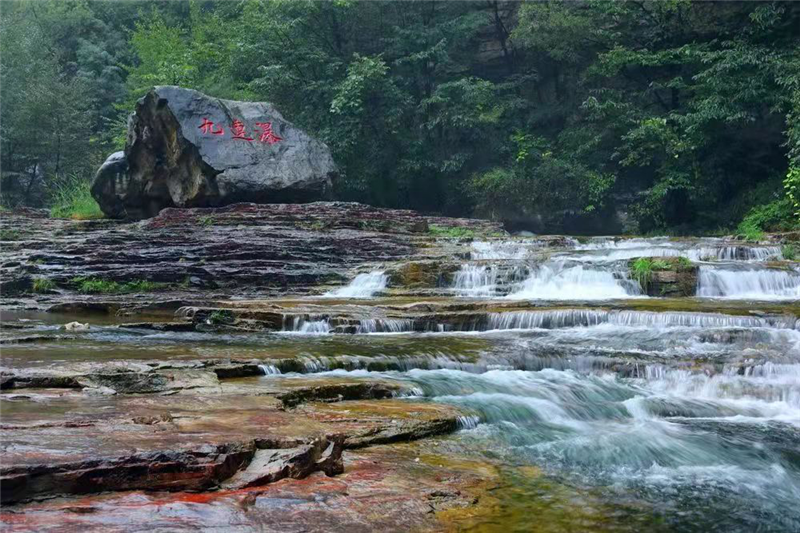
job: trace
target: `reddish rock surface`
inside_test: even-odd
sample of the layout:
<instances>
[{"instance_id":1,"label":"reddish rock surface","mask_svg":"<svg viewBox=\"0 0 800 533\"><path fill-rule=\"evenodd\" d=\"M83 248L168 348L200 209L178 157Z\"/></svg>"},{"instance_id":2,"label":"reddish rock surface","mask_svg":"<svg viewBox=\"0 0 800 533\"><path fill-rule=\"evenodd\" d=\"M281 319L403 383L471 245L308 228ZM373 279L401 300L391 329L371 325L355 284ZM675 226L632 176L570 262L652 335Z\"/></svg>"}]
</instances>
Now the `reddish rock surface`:
<instances>
[{"instance_id":1,"label":"reddish rock surface","mask_svg":"<svg viewBox=\"0 0 800 533\"><path fill-rule=\"evenodd\" d=\"M20 506L6 506L0 516L6 530L15 532L82 531L124 532L131 531L179 531L214 530L256 532L305 532L438 531L453 530L452 525L437 518L445 511L477 505L481 492L497 481L491 477L492 470L454 464L443 457L429 454L434 442L420 447L412 445L383 446L345 453L345 472L333 478L317 472L302 480L287 479L258 488L197 493L131 492L111 493L75 498L62 498Z\"/></svg>"}]
</instances>

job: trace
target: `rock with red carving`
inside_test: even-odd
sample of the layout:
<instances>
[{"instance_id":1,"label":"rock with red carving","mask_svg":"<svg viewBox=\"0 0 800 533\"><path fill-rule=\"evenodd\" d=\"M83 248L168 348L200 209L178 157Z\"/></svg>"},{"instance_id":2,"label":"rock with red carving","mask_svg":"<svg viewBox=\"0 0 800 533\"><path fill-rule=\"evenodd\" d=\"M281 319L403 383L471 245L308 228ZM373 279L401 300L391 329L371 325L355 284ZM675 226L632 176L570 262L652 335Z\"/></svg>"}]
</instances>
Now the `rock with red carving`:
<instances>
[{"instance_id":1,"label":"rock with red carving","mask_svg":"<svg viewBox=\"0 0 800 533\"><path fill-rule=\"evenodd\" d=\"M196 91L172 86L158 86L139 101L129 120L125 152L113 154L97 173L91 191L106 215L116 218L145 218L153 216L166 207L200 207L217 206L246 201L260 203L293 203L317 200L328 197L336 170L329 148L289 122L270 103L233 101L214 98Z\"/></svg>"}]
</instances>

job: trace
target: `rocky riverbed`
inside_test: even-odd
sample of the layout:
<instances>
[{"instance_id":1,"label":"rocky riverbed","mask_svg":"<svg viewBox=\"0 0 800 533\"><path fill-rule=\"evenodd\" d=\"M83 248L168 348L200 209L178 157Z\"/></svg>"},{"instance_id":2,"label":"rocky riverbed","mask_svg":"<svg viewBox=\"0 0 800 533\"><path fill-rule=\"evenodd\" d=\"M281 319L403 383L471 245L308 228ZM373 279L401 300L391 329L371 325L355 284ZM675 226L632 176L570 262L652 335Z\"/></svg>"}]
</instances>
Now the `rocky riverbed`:
<instances>
[{"instance_id":1,"label":"rocky riverbed","mask_svg":"<svg viewBox=\"0 0 800 533\"><path fill-rule=\"evenodd\" d=\"M644 530L796 530L800 523L795 503L800 491L800 267L787 252L796 235L775 236L760 244L729 239L589 238L509 235L489 221L435 217L344 202L278 205L236 204L221 208L169 209L141 222L54 220L37 211L2 213L0 233L2 388L2 521L9 531L108 531L230 529L239 531Z\"/></svg>"}]
</instances>

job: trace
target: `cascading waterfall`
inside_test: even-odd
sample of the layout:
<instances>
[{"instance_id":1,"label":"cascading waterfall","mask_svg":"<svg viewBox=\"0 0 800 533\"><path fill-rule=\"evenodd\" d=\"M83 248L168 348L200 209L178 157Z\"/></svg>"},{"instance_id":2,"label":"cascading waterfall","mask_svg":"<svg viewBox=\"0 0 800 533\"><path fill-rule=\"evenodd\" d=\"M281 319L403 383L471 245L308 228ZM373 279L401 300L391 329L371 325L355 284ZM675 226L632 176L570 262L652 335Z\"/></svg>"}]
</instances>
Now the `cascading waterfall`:
<instances>
[{"instance_id":1,"label":"cascading waterfall","mask_svg":"<svg viewBox=\"0 0 800 533\"><path fill-rule=\"evenodd\" d=\"M760 300L783 299L800 299L800 272L766 269L735 270L708 266L701 266L698 278L697 296L702 297L737 299L756 299Z\"/></svg>"},{"instance_id":2,"label":"cascading waterfall","mask_svg":"<svg viewBox=\"0 0 800 533\"><path fill-rule=\"evenodd\" d=\"M640 257L684 257L693 261L733 261L754 262L783 259L780 246L763 246L729 245L718 239L708 239L696 242L674 242L664 238L641 239L635 238L622 240L604 239L577 245L574 250L588 252L584 254L570 254L571 259L582 262L607 262L620 261Z\"/></svg>"},{"instance_id":3,"label":"cascading waterfall","mask_svg":"<svg viewBox=\"0 0 800 533\"><path fill-rule=\"evenodd\" d=\"M776 376L791 376L800 381L800 364L779 364L769 362L759 365L748 366L744 368L743 374L748 377L762 377L766 378Z\"/></svg>"},{"instance_id":4,"label":"cascading waterfall","mask_svg":"<svg viewBox=\"0 0 800 533\"><path fill-rule=\"evenodd\" d=\"M456 424L468 441L518 464L526 462L581 486L611 487L660 505L665 491L693 496L681 501L680 512L708 516L708 508L720 507L714 522L699 527L720 527L720 516L736 518L730 523L755 527L773 511L780 520L800 524L796 503L800 493L800 469L791 455L800 423L800 321L789 313L741 314L589 308L537 309L503 312L461 311L437 317L426 312L407 318L342 318L308 315L286 319L285 329L308 334L355 333L351 340L306 337L303 341L370 346L393 342L394 352L328 356L326 350L260 366L265 375L302 372L336 376L375 377L402 382L405 397L451 404L464 410ZM800 298L800 272L764 268L752 263L778 257L778 247L725 245L709 240L689 244L659 239L622 241L598 241L530 267L535 258L530 246L522 253L512 247L475 245L471 260L481 257L482 263L465 262L454 276L453 292L459 296L493 298L507 294L510 299L603 300L642 296L639 285L627 277L630 257L683 257L704 262L699 270L698 297L778 299ZM443 341L461 336L491 345L477 357L448 352L404 350L420 339ZM703 361L704 372L697 371L697 361Z\"/></svg>"},{"instance_id":5,"label":"cascading waterfall","mask_svg":"<svg viewBox=\"0 0 800 533\"><path fill-rule=\"evenodd\" d=\"M614 249L637 248L644 248L656 245L670 245L668 237L637 238L621 239L610 237L594 237L583 243L579 243L575 245L575 250L601 250Z\"/></svg>"},{"instance_id":6,"label":"cascading waterfall","mask_svg":"<svg viewBox=\"0 0 800 533\"><path fill-rule=\"evenodd\" d=\"M782 251L780 247L776 246L763 246L759 247L738 246L701 247L687 250L684 255L689 259L693 261L724 261L728 262L737 261L744 261L761 262L769 260L779 260L783 259Z\"/></svg>"},{"instance_id":7,"label":"cascading waterfall","mask_svg":"<svg viewBox=\"0 0 800 533\"><path fill-rule=\"evenodd\" d=\"M471 245L472 249L470 256L472 260L519 260L525 258L528 253L530 247L537 247L538 242L524 243L513 241L473 241Z\"/></svg>"},{"instance_id":8,"label":"cascading waterfall","mask_svg":"<svg viewBox=\"0 0 800 533\"><path fill-rule=\"evenodd\" d=\"M358 334L387 333L401 333L415 331L415 321L410 319L371 318L370 319L360 319L356 321L350 321L349 327L353 328L348 332ZM312 335L327 334L334 332L334 328L328 318L309 316L291 316L285 317L282 333L286 333Z\"/></svg>"},{"instance_id":9,"label":"cascading waterfall","mask_svg":"<svg viewBox=\"0 0 800 533\"><path fill-rule=\"evenodd\" d=\"M414 321L409 319L361 319L356 327L356 334L381 333L396 333L409 332L414 330Z\"/></svg>"},{"instance_id":10,"label":"cascading waterfall","mask_svg":"<svg viewBox=\"0 0 800 533\"><path fill-rule=\"evenodd\" d=\"M523 262L508 264L479 265L471 264L463 264L459 271L454 274L453 289L457 296L479 298L498 297L506 293L529 276L530 268Z\"/></svg>"},{"instance_id":11,"label":"cascading waterfall","mask_svg":"<svg viewBox=\"0 0 800 533\"><path fill-rule=\"evenodd\" d=\"M497 292L498 276L498 268L494 264L493 266L464 264L461 268L454 276L453 287L455 291L459 296L479 297L486 297L495 296Z\"/></svg>"},{"instance_id":12,"label":"cascading waterfall","mask_svg":"<svg viewBox=\"0 0 800 533\"><path fill-rule=\"evenodd\" d=\"M578 484L634 491L638 501L652 501L668 519L685 520L689 515L696 530L757 530L769 523L777 530L795 530L799 523L800 467L794 458L800 418L800 365L787 365L776 375L743 375L730 372L713 375L653 367L642 373L645 377L620 379L608 374L586 374L548 369L536 372L495 370L476 375L456 370L412 371L390 377L412 384L434 401L452 404L476 414L485 430L472 432L468 440L518 465L528 463ZM664 506L666 494L681 501L679 507Z\"/></svg>"},{"instance_id":13,"label":"cascading waterfall","mask_svg":"<svg viewBox=\"0 0 800 533\"><path fill-rule=\"evenodd\" d=\"M782 258L781 248L777 246L754 246L729 243L721 239L705 239L697 241L673 241L665 237L624 239L596 238L575 246L573 251L561 252L552 259L532 268L527 263L536 259L532 251L538 246L514 241L489 242L479 241L472 243L471 258L495 262L488 264L464 264L454 277L453 289L456 295L467 297L499 297L505 295L510 299L579 300L623 299L633 297L643 297L643 291L637 282L629 278L629 260L640 257L682 257L701 262L755 263ZM702 265L697 296L706 297L769 299L794 298L800 296L800 273L757 269L729 271L724 268ZM518 273L529 272L525 280L518 279Z\"/></svg>"},{"instance_id":14,"label":"cascading waterfall","mask_svg":"<svg viewBox=\"0 0 800 533\"><path fill-rule=\"evenodd\" d=\"M767 363L745 368L744 373L729 371L709 376L684 370L669 369L659 365L648 365L645 375L647 382L647 388L661 396L666 395L677 397L692 397L721 402L725 402L720 408L741 406L741 415L774 417L786 421L795 421L800 427L800 364L779 364ZM648 405L650 412L667 412L671 416L703 416L702 412L687 413L679 411L674 404L659 400ZM772 404L765 410L765 404Z\"/></svg>"},{"instance_id":15,"label":"cascading waterfall","mask_svg":"<svg viewBox=\"0 0 800 533\"><path fill-rule=\"evenodd\" d=\"M574 261L589 263L608 263L626 260L639 257L679 257L686 254L679 249L668 247L656 247L628 248L624 247L620 249L599 249L586 254L569 256Z\"/></svg>"},{"instance_id":16,"label":"cascading waterfall","mask_svg":"<svg viewBox=\"0 0 800 533\"><path fill-rule=\"evenodd\" d=\"M280 370L276 365L268 364L259 364L258 366L264 375L277 375L282 374Z\"/></svg>"},{"instance_id":17,"label":"cascading waterfall","mask_svg":"<svg viewBox=\"0 0 800 533\"><path fill-rule=\"evenodd\" d=\"M506 298L519 300L534 299L563 300L597 300L627 298L635 296L641 296L641 290L637 283L627 278L627 271L620 268L615 271L589 268L582 265L568 266L563 262L542 265L535 269L528 278L509 294Z\"/></svg>"},{"instance_id":18,"label":"cascading waterfall","mask_svg":"<svg viewBox=\"0 0 800 533\"><path fill-rule=\"evenodd\" d=\"M649 327L740 328L782 328L793 329L796 321L792 318L776 317L759 317L690 312L651 312L643 311L568 309L564 310L530 311L495 313L489 314L488 329L506 330L513 329L543 329L585 327L607 324L632 327Z\"/></svg>"},{"instance_id":19,"label":"cascading waterfall","mask_svg":"<svg viewBox=\"0 0 800 533\"><path fill-rule=\"evenodd\" d=\"M371 298L377 293L386 289L388 278L383 271L371 271L373 272L359 274L346 286L326 293L323 297L336 298Z\"/></svg>"},{"instance_id":20,"label":"cascading waterfall","mask_svg":"<svg viewBox=\"0 0 800 533\"><path fill-rule=\"evenodd\" d=\"M303 316L284 317L284 327L283 331L287 333L308 334L326 334L330 332L332 328L328 320L324 318L320 318ZM288 324L288 318L292 320Z\"/></svg>"},{"instance_id":21,"label":"cascading waterfall","mask_svg":"<svg viewBox=\"0 0 800 533\"><path fill-rule=\"evenodd\" d=\"M351 323L350 333L360 334L421 332L438 333L489 332L503 330L542 330L572 328L583 328L605 325L633 328L729 328L725 332L703 331L699 341L720 343L751 339L756 340L761 339L757 332L746 328L762 328L792 330L796 331L800 323L791 316L771 316L765 317L730 315L719 313L685 312L664 312L588 309L559 309L555 310L542 310L499 312L471 316L467 321L460 317L458 321L438 323L429 319L417 320L409 318L364 318ZM309 316L295 316L285 318L283 332L313 335L330 333L335 330L328 319ZM800 343L800 331L796 342ZM738 332L729 329L738 327Z\"/></svg>"},{"instance_id":22,"label":"cascading waterfall","mask_svg":"<svg viewBox=\"0 0 800 533\"><path fill-rule=\"evenodd\" d=\"M55 313L11 312L20 325L1 328L4 372L30 367L41 375L68 359L80 373L110 352L120 360L141 360L140 368L161 368L153 363L186 360L185 368L216 371L226 390L272 394L290 385L312 386L374 380L397 383L402 391L392 402L370 401L369 414L345 398L337 408L358 420L380 409L391 419L400 402L448 404L458 409L443 408L447 429L459 431L438 441L440 453L483 460L490 449L492 463L507 471L534 466L546 475L510 477L513 497L527 519L540 503L562 507L560 512L574 513L584 501L558 502L564 485L575 494L591 494L610 529L620 524L634 531L652 530L627 513L635 506L669 531L800 531L800 465L797 452L800 439L800 322L796 302L800 300L800 263L758 264L781 256L781 248L715 239L595 239L578 244L553 236L540 240L466 243L449 239L440 247L420 248L420 257L438 273L453 271L450 256L462 259L450 290L431 287L378 301L320 300L301 292L269 301L230 301L222 314L235 320L210 320L206 309L189 305L176 314L187 322L160 324L108 317L79 336L57 329L64 320ZM632 257L686 257L699 262L697 296L739 301L707 301L671 295L669 300L619 301L641 295L639 284L628 278ZM325 295L329 298L371 298L387 287L387 275L376 270L359 274L347 285ZM6 399L13 415L25 420L39 408L25 396L13 394ZM684 262L676 272L661 270L648 291L654 295L673 278L693 279ZM324 404L309 405L304 414L328 418ZM87 393L69 400L97 403L99 399ZM499 299L495 301L468 301L451 295ZM223 383L236 375L249 375L242 383ZM346 423L346 433L363 425Z\"/></svg>"}]
</instances>

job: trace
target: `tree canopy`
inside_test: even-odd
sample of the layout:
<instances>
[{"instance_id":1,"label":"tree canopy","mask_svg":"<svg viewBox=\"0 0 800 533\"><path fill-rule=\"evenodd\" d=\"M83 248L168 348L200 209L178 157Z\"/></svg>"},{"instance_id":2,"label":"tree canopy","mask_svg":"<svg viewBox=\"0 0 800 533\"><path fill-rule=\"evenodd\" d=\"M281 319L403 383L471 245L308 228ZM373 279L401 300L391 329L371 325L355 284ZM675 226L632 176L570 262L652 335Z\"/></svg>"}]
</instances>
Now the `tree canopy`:
<instances>
[{"instance_id":1,"label":"tree canopy","mask_svg":"<svg viewBox=\"0 0 800 533\"><path fill-rule=\"evenodd\" d=\"M343 173L336 190L337 198L387 206L500 218L515 227L548 231L690 232L732 228L745 219L763 229L792 229L800 218L800 4L790 2L699 2L676 0L537 2L415 0L398 2L283 0L159 2L100 2L96 1L4 2L0 32L2 79L2 169L53 185L71 175L90 176L106 154L123 144L126 115L152 85L171 84L194 88L216 97L271 101L289 119L329 144Z\"/></svg>"}]
</instances>

